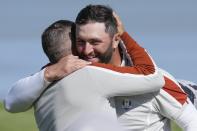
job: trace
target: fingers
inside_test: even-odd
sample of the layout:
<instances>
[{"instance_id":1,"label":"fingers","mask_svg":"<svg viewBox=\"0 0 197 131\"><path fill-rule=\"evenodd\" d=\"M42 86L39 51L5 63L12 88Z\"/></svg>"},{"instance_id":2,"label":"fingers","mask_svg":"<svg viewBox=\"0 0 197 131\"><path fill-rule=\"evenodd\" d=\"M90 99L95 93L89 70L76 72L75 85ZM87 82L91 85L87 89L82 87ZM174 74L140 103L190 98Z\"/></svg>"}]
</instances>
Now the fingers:
<instances>
[{"instance_id":1,"label":"fingers","mask_svg":"<svg viewBox=\"0 0 197 131\"><path fill-rule=\"evenodd\" d=\"M92 63L81 59L80 60L78 56L70 55L68 56L67 56L61 59L61 61L63 61L65 63L70 64L68 63L75 65L88 65Z\"/></svg>"},{"instance_id":2,"label":"fingers","mask_svg":"<svg viewBox=\"0 0 197 131\"><path fill-rule=\"evenodd\" d=\"M78 56L70 56L72 55L69 56L65 58L60 62L63 72L66 72L63 74L67 75L73 72L86 66L91 64L91 62L88 62L78 58Z\"/></svg>"},{"instance_id":3,"label":"fingers","mask_svg":"<svg viewBox=\"0 0 197 131\"><path fill-rule=\"evenodd\" d=\"M85 61L81 59L77 59L74 61L73 62L72 68L73 66L72 72L73 72L82 68L86 66L91 64L91 62Z\"/></svg>"},{"instance_id":4,"label":"fingers","mask_svg":"<svg viewBox=\"0 0 197 131\"><path fill-rule=\"evenodd\" d=\"M117 26L118 32L121 36L125 31L122 21L121 21L119 16L114 12L113 11L113 16L114 16L117 22Z\"/></svg>"},{"instance_id":5,"label":"fingers","mask_svg":"<svg viewBox=\"0 0 197 131\"><path fill-rule=\"evenodd\" d=\"M58 80L70 74L75 71L80 69L86 66L91 64L91 62L88 62L78 58L78 56L77 56L70 55L66 56L59 60L58 63L52 65L47 67L45 71L45 72L44 76L46 80L51 82L57 80Z\"/></svg>"}]
</instances>

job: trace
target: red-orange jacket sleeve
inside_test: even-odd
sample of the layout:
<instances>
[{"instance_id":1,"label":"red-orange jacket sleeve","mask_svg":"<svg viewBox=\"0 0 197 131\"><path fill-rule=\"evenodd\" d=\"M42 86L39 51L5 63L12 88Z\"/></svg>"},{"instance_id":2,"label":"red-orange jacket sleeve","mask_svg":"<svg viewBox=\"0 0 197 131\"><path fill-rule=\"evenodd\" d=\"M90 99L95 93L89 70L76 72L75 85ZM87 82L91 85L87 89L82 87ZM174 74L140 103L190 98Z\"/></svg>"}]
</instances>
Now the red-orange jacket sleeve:
<instances>
[{"instance_id":1,"label":"red-orange jacket sleeve","mask_svg":"<svg viewBox=\"0 0 197 131\"><path fill-rule=\"evenodd\" d=\"M96 66L108 69L119 72L124 73L138 74L142 74L146 75L153 74L155 71L155 67L154 63L149 55L145 50L145 49L138 45L136 41L131 38L127 32L124 32L122 36L121 37L123 41L124 42L128 53L131 58L132 62L133 62L133 66L132 67L126 66L128 67L119 67L111 65L112 64L95 63L91 64L94 66Z\"/></svg>"}]
</instances>

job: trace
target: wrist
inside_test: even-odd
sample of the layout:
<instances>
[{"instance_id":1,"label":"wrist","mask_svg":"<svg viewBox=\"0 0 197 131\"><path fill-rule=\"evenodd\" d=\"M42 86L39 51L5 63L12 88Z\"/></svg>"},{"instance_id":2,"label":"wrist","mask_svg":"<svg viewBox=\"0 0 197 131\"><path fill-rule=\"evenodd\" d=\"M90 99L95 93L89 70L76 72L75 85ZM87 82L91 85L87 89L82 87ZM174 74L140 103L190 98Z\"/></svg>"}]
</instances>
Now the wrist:
<instances>
[{"instance_id":1,"label":"wrist","mask_svg":"<svg viewBox=\"0 0 197 131\"><path fill-rule=\"evenodd\" d=\"M126 30L122 29L120 31L119 29L119 34L122 35L123 35L125 31Z\"/></svg>"},{"instance_id":2,"label":"wrist","mask_svg":"<svg viewBox=\"0 0 197 131\"><path fill-rule=\"evenodd\" d=\"M47 82L53 82L54 80L53 74L50 68L51 67L46 67L44 71L44 80Z\"/></svg>"},{"instance_id":3,"label":"wrist","mask_svg":"<svg viewBox=\"0 0 197 131\"><path fill-rule=\"evenodd\" d=\"M44 88L48 87L52 82L46 79L45 76L45 72L46 68L44 68L41 73L41 78L43 82Z\"/></svg>"}]
</instances>

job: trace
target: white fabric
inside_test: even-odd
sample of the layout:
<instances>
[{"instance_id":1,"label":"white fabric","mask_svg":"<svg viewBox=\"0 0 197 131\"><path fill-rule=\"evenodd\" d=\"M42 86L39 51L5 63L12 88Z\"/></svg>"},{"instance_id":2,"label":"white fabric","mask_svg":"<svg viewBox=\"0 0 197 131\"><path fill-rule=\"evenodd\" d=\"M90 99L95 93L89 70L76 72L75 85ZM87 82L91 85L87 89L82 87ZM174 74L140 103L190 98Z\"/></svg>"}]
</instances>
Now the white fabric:
<instances>
[{"instance_id":1,"label":"white fabric","mask_svg":"<svg viewBox=\"0 0 197 131\"><path fill-rule=\"evenodd\" d=\"M4 105L6 110L10 112L20 112L28 110L30 107L31 109L32 104L40 95L43 91L43 90L51 83L44 80L44 70L41 71L33 75L22 79L18 81L14 84L13 85L8 92L4 100Z\"/></svg>"},{"instance_id":2,"label":"white fabric","mask_svg":"<svg viewBox=\"0 0 197 131\"><path fill-rule=\"evenodd\" d=\"M185 80L178 80L179 83L183 89L188 95L191 101L194 105L197 110L197 84L193 82Z\"/></svg>"},{"instance_id":3,"label":"white fabric","mask_svg":"<svg viewBox=\"0 0 197 131\"><path fill-rule=\"evenodd\" d=\"M190 101L191 100L187 100L189 101L189 103L185 105L181 114L181 115L176 118L176 123L185 131L196 131L197 129L197 111L194 106Z\"/></svg>"},{"instance_id":4,"label":"white fabric","mask_svg":"<svg viewBox=\"0 0 197 131\"><path fill-rule=\"evenodd\" d=\"M51 88L45 92L39 103L35 105L36 116L39 127L46 125L43 127L51 127L50 129L54 131L54 127L64 125L63 128L67 127L63 124L67 123L68 125L73 124L73 120L74 121L83 114L83 111L78 111L82 108L75 108L81 106L86 110L102 109L104 111L109 111L114 117L114 109L111 108L108 102L105 98L106 97L114 96L114 94L124 92L128 93L128 89L132 90L131 86L132 84L127 87L125 86L130 83L124 84L125 77L132 78L129 74L123 74L96 67L86 67L78 72L78 71L68 77L58 84L56 84ZM148 93L144 95L114 97L114 105L116 109L119 120L128 130L143 130L147 131L158 130L162 130L166 131L170 130L169 118L170 119L174 120L178 123L182 122L185 123L186 119L197 115L194 113L181 116L182 112L185 112L183 106L179 103L171 96L167 93L162 90L160 92ZM15 89L19 93L29 91L29 95L24 95L21 100L13 98L19 105L18 107L15 102L15 111L21 111L21 109L26 110L33 100L40 95L44 88L44 81L42 71L41 72L30 77L39 82L33 82L39 84L40 88L29 88L31 89L35 89L33 92L26 87L24 88L16 88L16 85L11 91L14 95ZM168 73L164 71L160 71L165 75L174 80L174 78ZM109 81L109 79L104 79L100 82L95 77L103 78L112 78L112 82ZM191 122L188 126L188 130L193 128L192 123L196 122ZM56 89L64 85L71 88ZM25 106L23 106L24 98L28 98ZM122 83L119 81L122 80L117 78L120 76L124 78ZM8 106L10 98L7 95L7 102ZM114 78L108 77L111 75L118 75ZM76 76L83 74L85 75L77 78ZM69 107L71 108L66 108L67 105L73 105ZM119 86L114 84L116 82L120 84ZM115 88L121 91L114 91ZM66 100L69 104L64 103ZM94 73L98 73L98 75L94 75ZM42 77L42 81L40 81L40 77ZM88 84L88 85L83 86L83 84ZM103 85L107 83L107 86ZM73 117L72 114L76 114ZM88 81L88 83L83 81ZM113 86L109 88L109 86ZM192 120L196 119L189 119Z\"/></svg>"},{"instance_id":5,"label":"white fabric","mask_svg":"<svg viewBox=\"0 0 197 131\"><path fill-rule=\"evenodd\" d=\"M109 115L110 114L98 112L95 113L89 112L87 113L85 113L79 117L79 119L72 124L66 131L123 131L122 127L120 126L118 122L113 120Z\"/></svg>"},{"instance_id":6,"label":"white fabric","mask_svg":"<svg viewBox=\"0 0 197 131\"><path fill-rule=\"evenodd\" d=\"M143 95L129 96L124 96L114 97L116 111L117 113L119 122L129 131L134 131L132 130L139 131L170 131L170 119L176 121L174 122L179 123L181 122L187 125L191 129L195 129L196 127L195 125L197 116L195 107L190 105L190 109L184 107L187 107L187 102L183 105L177 101L174 97L167 93L165 90L161 89L160 91L152 93L148 93ZM176 83L177 83L173 77L170 74L163 70L160 71L164 74L164 75L172 80ZM183 112L190 112L186 110L191 110L191 114L187 113L187 118L186 115L182 116ZM188 129L188 131L192 131L190 130Z\"/></svg>"},{"instance_id":7,"label":"white fabric","mask_svg":"<svg viewBox=\"0 0 197 131\"><path fill-rule=\"evenodd\" d=\"M99 89L105 97L115 96L118 95L132 95L141 94L158 90L163 86L164 82L163 78L160 72L157 71L153 74L147 76L141 75L135 75L127 73L120 73L109 70L102 68L90 66L88 66L84 69L88 68L92 71L88 71L89 75L90 75L90 79L99 85L101 89ZM39 97L42 92L49 84L44 79L44 70L41 71L31 76L22 79L16 82L9 91L4 101L5 107L7 111L12 112L18 112L25 111L30 108L35 100ZM137 87L139 88L134 88Z\"/></svg>"},{"instance_id":8,"label":"white fabric","mask_svg":"<svg viewBox=\"0 0 197 131\"><path fill-rule=\"evenodd\" d=\"M105 94L109 93L109 96L114 94L110 94L111 91L105 90L101 87L99 83L93 80L91 75L87 72L94 70L96 68L86 68L76 72L57 83L43 94L41 98L35 106L35 113L37 122L39 127L41 131L56 131L60 131L69 129L73 129L72 125L76 125L75 121L76 122L87 112L91 111L100 112L107 112L107 114L111 114L111 117L115 117L114 110L109 103L105 96ZM119 121L124 128L129 131L135 130L136 131L170 131L170 119L171 119L178 123L182 122L187 123L187 118L190 118L194 116L197 116L196 113L191 114L187 114L189 117L181 117L181 114L187 110L187 102L183 105L179 103L176 99L163 90L161 90L156 92L144 94L145 95L125 96L116 96L113 100L117 115ZM189 123L188 127L194 127L195 119L190 119L190 121L194 121ZM165 73L168 78L172 78L171 74Z\"/></svg>"},{"instance_id":9,"label":"white fabric","mask_svg":"<svg viewBox=\"0 0 197 131\"><path fill-rule=\"evenodd\" d=\"M178 106L172 107L175 105L172 105L165 100L167 99L163 97L159 97L161 96L160 92L156 92L154 93L149 93L142 95L131 96L125 97L115 97L115 106L119 121L126 130L131 131L135 130L136 131L170 131L170 125L169 120L166 116L162 115L162 108L160 105L160 101L162 104L167 102L169 106L170 104L172 109L181 108ZM165 105L161 105L164 106L166 106ZM156 100L159 99L158 101Z\"/></svg>"},{"instance_id":10,"label":"white fabric","mask_svg":"<svg viewBox=\"0 0 197 131\"><path fill-rule=\"evenodd\" d=\"M127 95L129 90L137 90L132 88L132 86L137 84L138 80L141 80L138 87L143 88L144 85L139 85L145 83L143 82L147 82L147 84L152 80L154 75L143 77L145 76L139 76L135 77L135 75L124 74L111 71L101 68L95 67L89 66L91 67L86 67L77 71L66 77L60 81L55 84L46 91L35 105L35 114L38 127L42 131L59 131L66 130L75 121L85 112L89 111L102 112L102 111L108 114L113 118L116 119L115 110L111 108L110 104L107 98L108 97L116 95L119 93L122 95L125 92ZM161 85L158 84L159 87L164 83L159 79L157 80Z\"/></svg>"}]
</instances>

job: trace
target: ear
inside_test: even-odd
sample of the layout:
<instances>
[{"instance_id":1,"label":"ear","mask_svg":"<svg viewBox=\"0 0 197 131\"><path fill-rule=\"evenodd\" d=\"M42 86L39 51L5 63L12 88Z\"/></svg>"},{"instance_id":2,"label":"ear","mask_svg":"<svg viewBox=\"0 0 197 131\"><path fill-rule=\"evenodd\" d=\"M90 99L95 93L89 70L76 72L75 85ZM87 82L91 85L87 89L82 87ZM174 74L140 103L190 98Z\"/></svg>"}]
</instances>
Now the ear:
<instances>
[{"instance_id":1,"label":"ear","mask_svg":"<svg viewBox=\"0 0 197 131\"><path fill-rule=\"evenodd\" d=\"M116 33L113 38L113 47L114 49L118 47L118 43L119 44L121 40L120 35L119 33Z\"/></svg>"}]
</instances>

